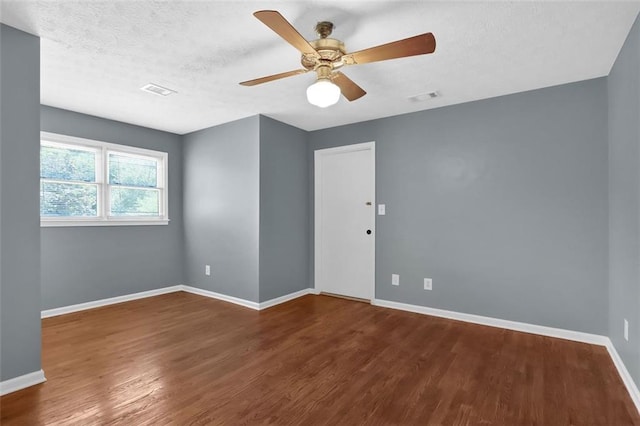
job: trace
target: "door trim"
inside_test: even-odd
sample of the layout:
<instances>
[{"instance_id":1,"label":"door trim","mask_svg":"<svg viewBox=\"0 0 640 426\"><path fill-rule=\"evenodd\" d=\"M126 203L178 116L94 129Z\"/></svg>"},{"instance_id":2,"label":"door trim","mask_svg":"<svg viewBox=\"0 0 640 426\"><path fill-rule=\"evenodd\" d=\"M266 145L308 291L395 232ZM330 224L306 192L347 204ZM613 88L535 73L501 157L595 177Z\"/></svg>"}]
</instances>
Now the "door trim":
<instances>
[{"instance_id":1,"label":"door trim","mask_svg":"<svg viewBox=\"0 0 640 426\"><path fill-rule=\"evenodd\" d=\"M338 154L339 153L363 151L371 151L372 157L372 174L371 179L372 205L371 214L372 218L373 244L372 257L373 273L370 288L370 301L375 300L375 258L376 236L376 218L375 181L376 174L375 169L375 141L341 146L333 148L320 149L314 151L314 283L313 292L318 295L322 290L320 281L321 259L320 253L322 229L322 222L320 213L322 200L320 196L322 187L322 169L320 160L322 156Z\"/></svg>"}]
</instances>

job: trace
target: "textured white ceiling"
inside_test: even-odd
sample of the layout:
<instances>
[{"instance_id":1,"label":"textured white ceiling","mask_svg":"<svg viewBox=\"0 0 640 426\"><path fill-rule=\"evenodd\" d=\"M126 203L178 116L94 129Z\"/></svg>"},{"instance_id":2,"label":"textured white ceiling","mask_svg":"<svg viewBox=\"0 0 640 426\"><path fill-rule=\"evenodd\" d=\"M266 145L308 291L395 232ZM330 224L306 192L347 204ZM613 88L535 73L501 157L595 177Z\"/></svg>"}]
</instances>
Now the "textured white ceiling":
<instances>
[{"instance_id":1,"label":"textured white ceiling","mask_svg":"<svg viewBox=\"0 0 640 426\"><path fill-rule=\"evenodd\" d=\"M214 1L65 1L2 1L1 22L41 36L41 102L48 105L181 134L260 113L307 130L312 130L577 81L607 75L640 8L640 2L491 2L313 1L226 2ZM435 54L344 68L344 72L368 92L366 96L351 103L343 99L333 107L321 110L306 103L305 88L315 80L312 73L252 87L240 87L237 82L300 68L298 52L251 15L255 10L277 9L307 38L314 39L313 27L318 20L332 20L336 26L333 36L344 41L349 52L426 32L433 32L438 43ZM164 98L138 90L147 83L154 83L176 90L177 94ZM442 97L422 102L409 101L409 96L436 90Z\"/></svg>"}]
</instances>

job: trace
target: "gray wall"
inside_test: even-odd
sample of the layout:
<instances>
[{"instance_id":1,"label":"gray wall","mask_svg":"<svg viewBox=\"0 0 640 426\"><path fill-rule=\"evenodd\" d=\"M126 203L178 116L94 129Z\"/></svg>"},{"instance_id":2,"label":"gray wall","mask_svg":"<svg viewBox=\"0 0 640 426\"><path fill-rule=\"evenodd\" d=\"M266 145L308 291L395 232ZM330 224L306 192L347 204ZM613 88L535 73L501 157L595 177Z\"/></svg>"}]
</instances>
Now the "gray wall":
<instances>
[{"instance_id":1,"label":"gray wall","mask_svg":"<svg viewBox=\"0 0 640 426\"><path fill-rule=\"evenodd\" d=\"M0 351L0 381L41 370L40 267L39 189L40 51L40 41L37 37L0 24L0 92L2 96L0 109L0 203L2 207L0 217Z\"/></svg>"},{"instance_id":2,"label":"gray wall","mask_svg":"<svg viewBox=\"0 0 640 426\"><path fill-rule=\"evenodd\" d=\"M184 135L184 208L186 284L212 291L256 302L259 300L258 282L259 228L259 116L255 116ZM205 264L211 265L211 276L204 276Z\"/></svg>"},{"instance_id":3,"label":"gray wall","mask_svg":"<svg viewBox=\"0 0 640 426\"><path fill-rule=\"evenodd\" d=\"M610 241L609 336L636 383L640 384L640 19L638 17L629 35L608 78L609 110L609 157ZM623 340L623 318L629 321L630 341Z\"/></svg>"},{"instance_id":4,"label":"gray wall","mask_svg":"<svg viewBox=\"0 0 640 426\"><path fill-rule=\"evenodd\" d=\"M605 78L312 132L308 152L310 173L309 202L313 205L313 153L315 149L372 141L376 141L376 199L387 206L387 216L377 216L376 263L376 298L598 334L607 334L608 228L607 99ZM433 278L433 291L422 290L423 277ZM400 273L400 287L391 286L391 273ZM310 256L310 281L313 286L313 252Z\"/></svg>"},{"instance_id":5,"label":"gray wall","mask_svg":"<svg viewBox=\"0 0 640 426\"><path fill-rule=\"evenodd\" d=\"M169 161L169 226L51 227L41 229L42 264L42 309L48 309L176 285L183 284L182 250L183 245L182 190L182 150L181 137L177 135L55 108L43 106L41 110L41 127L44 131L167 152Z\"/></svg>"},{"instance_id":6,"label":"gray wall","mask_svg":"<svg viewBox=\"0 0 640 426\"><path fill-rule=\"evenodd\" d=\"M260 227L259 250L259 300L264 301L301 290L308 287L308 256L309 244L307 231L309 224L307 154L307 132L260 115Z\"/></svg>"}]
</instances>

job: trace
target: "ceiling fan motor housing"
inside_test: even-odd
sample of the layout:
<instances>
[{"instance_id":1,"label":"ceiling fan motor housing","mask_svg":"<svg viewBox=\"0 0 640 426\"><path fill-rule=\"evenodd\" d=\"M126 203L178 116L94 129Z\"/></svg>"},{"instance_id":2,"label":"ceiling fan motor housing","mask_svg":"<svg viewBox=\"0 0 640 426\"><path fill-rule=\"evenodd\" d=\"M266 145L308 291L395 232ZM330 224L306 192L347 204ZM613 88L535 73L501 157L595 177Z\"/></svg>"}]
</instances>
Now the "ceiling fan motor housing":
<instances>
[{"instance_id":1,"label":"ceiling fan motor housing","mask_svg":"<svg viewBox=\"0 0 640 426\"><path fill-rule=\"evenodd\" d=\"M312 70L321 64L327 62L334 63L333 69L341 67L342 66L341 59L346 52L345 46L343 42L339 40L330 38L321 38L309 42L317 52L319 56L302 54L301 63L306 69Z\"/></svg>"}]
</instances>

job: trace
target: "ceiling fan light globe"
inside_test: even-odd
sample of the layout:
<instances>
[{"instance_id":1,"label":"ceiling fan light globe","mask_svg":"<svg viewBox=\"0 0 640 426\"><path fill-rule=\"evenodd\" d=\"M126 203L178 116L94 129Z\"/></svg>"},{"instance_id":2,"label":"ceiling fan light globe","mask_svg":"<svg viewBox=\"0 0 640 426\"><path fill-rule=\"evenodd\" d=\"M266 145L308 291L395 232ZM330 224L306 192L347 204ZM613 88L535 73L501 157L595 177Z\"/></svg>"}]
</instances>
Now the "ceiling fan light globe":
<instances>
[{"instance_id":1,"label":"ceiling fan light globe","mask_svg":"<svg viewBox=\"0 0 640 426\"><path fill-rule=\"evenodd\" d=\"M327 79L320 79L307 88L307 99L310 104L323 108L336 104L340 98L341 92L339 87Z\"/></svg>"}]
</instances>

